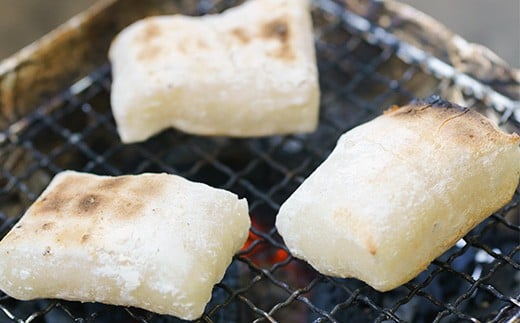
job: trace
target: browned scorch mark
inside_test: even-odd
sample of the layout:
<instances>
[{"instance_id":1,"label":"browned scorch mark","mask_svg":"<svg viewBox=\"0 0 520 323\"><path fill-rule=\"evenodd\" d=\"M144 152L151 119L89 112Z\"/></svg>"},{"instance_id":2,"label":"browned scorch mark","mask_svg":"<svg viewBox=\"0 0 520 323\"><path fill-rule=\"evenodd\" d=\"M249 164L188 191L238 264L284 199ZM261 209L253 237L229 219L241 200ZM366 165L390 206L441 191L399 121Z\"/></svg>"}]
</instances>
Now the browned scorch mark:
<instances>
[{"instance_id":1,"label":"browned scorch mark","mask_svg":"<svg viewBox=\"0 0 520 323\"><path fill-rule=\"evenodd\" d=\"M372 237L372 236L368 235L366 239L366 245L367 249L372 256L376 255L377 250L376 245Z\"/></svg>"},{"instance_id":2,"label":"browned scorch mark","mask_svg":"<svg viewBox=\"0 0 520 323\"><path fill-rule=\"evenodd\" d=\"M442 138L460 144L473 149L480 149L490 143L495 143L507 144L520 142L520 137L515 134L509 134L499 131L490 120L474 110L445 101L428 102L415 102L397 109L393 108L384 116L401 120L405 126L415 127L419 121L423 123L425 127L430 127L438 139Z\"/></svg>"},{"instance_id":3,"label":"browned scorch mark","mask_svg":"<svg viewBox=\"0 0 520 323\"><path fill-rule=\"evenodd\" d=\"M118 177L110 177L102 180L102 181L98 186L98 190L103 190L107 189L108 190L117 189L123 186L127 183L130 178L129 176L122 176Z\"/></svg>"},{"instance_id":4,"label":"browned scorch mark","mask_svg":"<svg viewBox=\"0 0 520 323\"><path fill-rule=\"evenodd\" d=\"M143 61L152 60L154 59L160 54L161 50L159 46L154 45L150 45L145 47L137 53L137 60Z\"/></svg>"},{"instance_id":5,"label":"browned scorch mark","mask_svg":"<svg viewBox=\"0 0 520 323\"><path fill-rule=\"evenodd\" d=\"M61 183L57 185L47 194L35 202L30 213L40 217L51 217L38 226L38 230L53 230L56 223L51 218L77 216L99 217L103 214L111 214L118 217L135 217L143 215L149 201L160 195L164 188L161 178L145 176L139 177L124 176L122 177L107 177L98 181L86 180L80 177L71 177L66 180L67 183Z\"/></svg>"},{"instance_id":6,"label":"browned scorch mark","mask_svg":"<svg viewBox=\"0 0 520 323\"><path fill-rule=\"evenodd\" d=\"M292 49L290 40L291 38L291 31L288 23L286 18L279 18L269 22L262 26L261 32L261 36L266 39L276 39L280 44L279 48L275 51L270 54L274 57L281 59L288 60L294 59L294 53Z\"/></svg>"},{"instance_id":7,"label":"browned scorch mark","mask_svg":"<svg viewBox=\"0 0 520 323\"><path fill-rule=\"evenodd\" d=\"M49 194L44 197L36 201L33 207L34 208L33 213L36 214L47 215L50 213L57 213L64 208L64 206L67 202L67 200L61 197L56 194Z\"/></svg>"},{"instance_id":8,"label":"browned scorch mark","mask_svg":"<svg viewBox=\"0 0 520 323\"><path fill-rule=\"evenodd\" d=\"M97 208L102 202L102 198L100 195L92 194L87 194L82 197L79 201L77 206L78 206L79 211L85 213L89 213Z\"/></svg>"},{"instance_id":9,"label":"browned scorch mark","mask_svg":"<svg viewBox=\"0 0 520 323\"><path fill-rule=\"evenodd\" d=\"M90 238L90 235L88 234L84 234L83 236L82 234L81 241L80 240L81 244L83 244L87 242Z\"/></svg>"},{"instance_id":10,"label":"browned scorch mark","mask_svg":"<svg viewBox=\"0 0 520 323\"><path fill-rule=\"evenodd\" d=\"M268 22L263 26L261 35L265 38L274 38L278 39L282 44L288 41L290 36L290 32L289 27L286 21L282 18Z\"/></svg>"},{"instance_id":11,"label":"browned scorch mark","mask_svg":"<svg viewBox=\"0 0 520 323\"><path fill-rule=\"evenodd\" d=\"M245 44L249 43L250 39L250 37L247 32L243 29L239 28L235 28L230 31L230 33L231 35L238 39L241 43Z\"/></svg>"},{"instance_id":12,"label":"browned scorch mark","mask_svg":"<svg viewBox=\"0 0 520 323\"><path fill-rule=\"evenodd\" d=\"M147 24L141 32L136 36L136 40L139 42L146 42L151 40L161 35L162 31L159 25L155 23L149 22Z\"/></svg>"}]
</instances>

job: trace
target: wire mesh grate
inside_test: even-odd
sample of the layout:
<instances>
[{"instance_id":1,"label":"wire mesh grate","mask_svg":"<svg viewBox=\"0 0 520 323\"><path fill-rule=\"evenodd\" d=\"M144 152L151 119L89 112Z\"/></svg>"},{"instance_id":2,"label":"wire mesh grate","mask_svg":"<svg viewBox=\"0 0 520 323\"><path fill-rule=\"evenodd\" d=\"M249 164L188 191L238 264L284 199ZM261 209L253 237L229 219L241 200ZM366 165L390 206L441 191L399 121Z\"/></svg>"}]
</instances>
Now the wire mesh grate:
<instances>
[{"instance_id":1,"label":"wire mesh grate","mask_svg":"<svg viewBox=\"0 0 520 323\"><path fill-rule=\"evenodd\" d=\"M168 172L230 190L248 199L253 223L248 241L228 269L224 278L214 289L212 298L201 320L208 322L277 322L344 322L348 321L405 322L437 322L482 321L501 322L520 314L520 252L519 237L520 195L518 189L511 202L472 231L412 281L390 292L379 293L356 279L340 279L324 276L316 272L305 263L291 256L274 228L275 215L281 204L328 155L342 133L378 115L391 104L404 104L412 99L437 94L448 96L458 93L465 104L479 110L517 132L520 128L512 113L493 109L487 99L466 92L456 80L436 75L423 62L404 59L400 43L381 41L374 38L374 27L368 31L356 29L348 10L338 11L336 2L325 0L314 3L315 39L322 94L320 123L317 131L311 134L249 139L192 136L168 129L144 143L121 145L109 106L110 66L102 66L50 102L12 124L4 133L0 158L0 236L4 236L56 173L67 168L99 174L117 175L147 172ZM0 321L27 322L111 322L116 321L157 322L181 322L175 318L156 315L139 309L55 300L18 301L0 294ZM236 3L232 1L200 1L199 13L219 11Z\"/></svg>"}]
</instances>

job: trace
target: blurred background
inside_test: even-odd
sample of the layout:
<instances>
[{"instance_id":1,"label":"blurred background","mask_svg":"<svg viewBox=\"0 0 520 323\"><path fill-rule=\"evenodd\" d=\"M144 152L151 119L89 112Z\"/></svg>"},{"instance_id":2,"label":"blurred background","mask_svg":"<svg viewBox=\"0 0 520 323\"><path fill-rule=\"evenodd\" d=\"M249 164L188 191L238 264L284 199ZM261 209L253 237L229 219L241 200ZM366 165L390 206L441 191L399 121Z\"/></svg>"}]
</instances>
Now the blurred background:
<instances>
[{"instance_id":1,"label":"blurred background","mask_svg":"<svg viewBox=\"0 0 520 323\"><path fill-rule=\"evenodd\" d=\"M401 0L434 17L468 40L485 45L494 51L512 66L520 68L520 0ZM86 8L95 2L95 0L0 0L0 60L7 57L29 43L45 34L70 17Z\"/></svg>"}]
</instances>

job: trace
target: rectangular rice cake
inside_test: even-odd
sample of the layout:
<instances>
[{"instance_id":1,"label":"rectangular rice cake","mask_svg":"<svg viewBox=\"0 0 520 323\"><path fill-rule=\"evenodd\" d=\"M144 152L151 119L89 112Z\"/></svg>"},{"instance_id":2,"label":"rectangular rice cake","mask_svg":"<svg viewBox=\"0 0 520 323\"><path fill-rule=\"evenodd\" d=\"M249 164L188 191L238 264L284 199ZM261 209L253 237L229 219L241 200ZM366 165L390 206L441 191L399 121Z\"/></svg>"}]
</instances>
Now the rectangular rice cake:
<instances>
[{"instance_id":1,"label":"rectangular rice cake","mask_svg":"<svg viewBox=\"0 0 520 323\"><path fill-rule=\"evenodd\" d=\"M113 70L113 79L111 97L112 109L122 141L126 143L142 141L164 129L173 127L188 133L203 135L221 135L243 137L306 132L313 131L317 126L319 103L319 87L311 19L308 0L251 0L220 14L194 17L180 15L149 17L135 23L123 30L112 43L109 54Z\"/></svg>"},{"instance_id":2,"label":"rectangular rice cake","mask_svg":"<svg viewBox=\"0 0 520 323\"><path fill-rule=\"evenodd\" d=\"M520 173L520 137L516 134L507 134L500 131L486 118L474 111L434 98L429 101L416 103L387 111L384 115L351 130L342 135L332 153L303 183L281 207L275 224L293 255L307 261L321 273L334 276L359 278L379 291L390 290L410 280L426 268L431 261L452 246L471 229L509 201L518 185Z\"/></svg>"},{"instance_id":3,"label":"rectangular rice cake","mask_svg":"<svg viewBox=\"0 0 520 323\"><path fill-rule=\"evenodd\" d=\"M109 177L66 171L57 175L16 225L0 242L0 289L16 299L56 298L140 307L157 313L175 315L184 319L195 319L200 317L210 297L214 284L221 280L234 255L246 240L250 223L246 201L227 191L210 187L204 184L191 182L178 176L165 174L145 174L134 176Z\"/></svg>"}]
</instances>

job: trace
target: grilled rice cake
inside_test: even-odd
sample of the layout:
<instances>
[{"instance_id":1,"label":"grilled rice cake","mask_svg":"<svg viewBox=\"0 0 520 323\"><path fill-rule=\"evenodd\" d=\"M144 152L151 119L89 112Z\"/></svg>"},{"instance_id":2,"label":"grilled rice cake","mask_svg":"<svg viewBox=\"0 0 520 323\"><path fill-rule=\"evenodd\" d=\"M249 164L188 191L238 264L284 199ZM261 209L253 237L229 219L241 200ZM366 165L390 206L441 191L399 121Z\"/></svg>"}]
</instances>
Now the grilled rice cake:
<instances>
[{"instance_id":1,"label":"grilled rice cake","mask_svg":"<svg viewBox=\"0 0 520 323\"><path fill-rule=\"evenodd\" d=\"M57 175L48 187L15 226L0 243L0 289L16 299L55 298L140 307L157 313L174 315L184 319L195 319L200 317L210 297L214 284L221 280L234 255L246 240L250 224L247 201L227 191L210 187L204 184L191 182L178 176L163 174L144 174L136 176L107 177L67 171Z\"/></svg>"},{"instance_id":2,"label":"grilled rice cake","mask_svg":"<svg viewBox=\"0 0 520 323\"><path fill-rule=\"evenodd\" d=\"M410 280L426 268L431 261L452 246L471 229L510 200L519 182L520 170L519 135L502 133L486 118L474 111L439 100L431 100L389 110L385 114L342 135L332 153L304 182L281 207L275 224L292 254L307 261L321 273L333 276L358 278L380 291L390 290Z\"/></svg>"},{"instance_id":3,"label":"grilled rice cake","mask_svg":"<svg viewBox=\"0 0 520 323\"><path fill-rule=\"evenodd\" d=\"M113 70L113 79L111 97L112 109L121 139L125 143L142 141L166 128L173 127L188 133L203 135L221 135L243 137L306 132L313 131L317 125L319 102L319 89L316 62L308 0L250 0L240 6L228 10L220 14L192 17L179 15L150 17L136 22L121 32L112 43L109 54Z\"/></svg>"}]
</instances>

